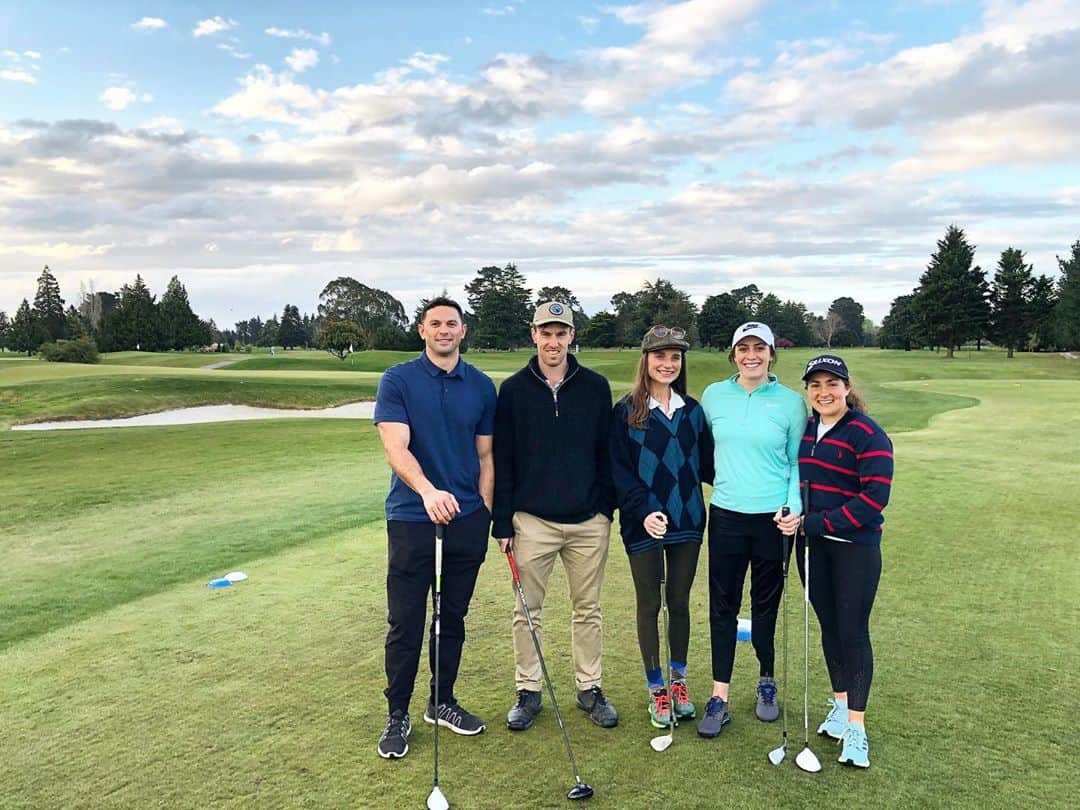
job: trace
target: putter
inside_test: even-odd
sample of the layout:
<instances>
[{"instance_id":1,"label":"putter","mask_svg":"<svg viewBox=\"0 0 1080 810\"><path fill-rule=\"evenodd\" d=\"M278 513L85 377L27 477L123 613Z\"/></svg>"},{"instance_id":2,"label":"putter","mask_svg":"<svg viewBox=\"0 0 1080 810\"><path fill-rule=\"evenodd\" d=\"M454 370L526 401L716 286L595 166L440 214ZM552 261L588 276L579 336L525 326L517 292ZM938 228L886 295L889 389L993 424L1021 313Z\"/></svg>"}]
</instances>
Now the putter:
<instances>
[{"instance_id":1,"label":"putter","mask_svg":"<svg viewBox=\"0 0 1080 810\"><path fill-rule=\"evenodd\" d=\"M443 524L435 524L435 576L433 621L434 625L434 692L433 696L434 726L434 772L433 787L426 804L428 810L449 810L450 805L439 785L439 748L438 744L439 718L439 664L441 601L441 579L443 543L445 528Z\"/></svg>"},{"instance_id":2,"label":"putter","mask_svg":"<svg viewBox=\"0 0 1080 810\"><path fill-rule=\"evenodd\" d=\"M659 578L663 631L662 647L666 651L667 665L667 675L670 704L669 715L669 726L667 734L653 737L650 742L652 749L657 752L663 752L673 744L673 736L675 724L674 705L670 690L670 686L672 682L671 657L668 629L668 612L666 596L666 571L662 539L659 545L660 574Z\"/></svg>"},{"instance_id":3,"label":"putter","mask_svg":"<svg viewBox=\"0 0 1080 810\"><path fill-rule=\"evenodd\" d=\"M810 583L810 560L809 539L807 535L804 539L804 718L804 747L796 757L795 763L801 770L812 773L820 772L822 768L820 761L809 746L808 695L809 697L809 617L810 603L809 599ZM801 484L804 512L804 516L807 512L809 497L809 489L807 481Z\"/></svg>"},{"instance_id":4,"label":"putter","mask_svg":"<svg viewBox=\"0 0 1080 810\"><path fill-rule=\"evenodd\" d=\"M784 760L786 755L788 736L787 711L788 655L787 607L789 540L787 534L781 534L782 544L782 565L783 587L782 620L783 650L782 723L782 745L769 752L768 757L772 765L780 765ZM786 506L781 509L782 517L787 517L790 513L790 508Z\"/></svg>"},{"instance_id":5,"label":"putter","mask_svg":"<svg viewBox=\"0 0 1080 810\"><path fill-rule=\"evenodd\" d=\"M521 604L541 667L542 672L573 771L576 784L567 792L568 800L583 800L594 796L594 789L582 781L560 710L557 701L552 681L550 677L520 579L518 570L512 548L508 547L506 553L512 576L514 586Z\"/></svg>"}]
</instances>

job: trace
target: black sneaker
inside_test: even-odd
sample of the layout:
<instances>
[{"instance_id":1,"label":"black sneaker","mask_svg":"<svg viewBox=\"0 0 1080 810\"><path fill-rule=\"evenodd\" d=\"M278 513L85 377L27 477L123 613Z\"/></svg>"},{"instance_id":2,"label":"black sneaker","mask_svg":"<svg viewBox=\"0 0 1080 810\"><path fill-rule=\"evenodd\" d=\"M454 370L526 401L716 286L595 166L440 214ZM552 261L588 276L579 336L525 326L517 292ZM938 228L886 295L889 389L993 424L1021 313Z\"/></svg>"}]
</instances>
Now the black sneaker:
<instances>
[{"instance_id":1,"label":"black sneaker","mask_svg":"<svg viewBox=\"0 0 1080 810\"><path fill-rule=\"evenodd\" d=\"M482 720L466 710L456 701L440 704L438 708L438 721L440 726L448 728L455 733L467 736L471 736L481 733L486 729ZM430 724L435 724L435 713L431 703L429 702L424 714L424 721Z\"/></svg>"},{"instance_id":2,"label":"black sneaker","mask_svg":"<svg viewBox=\"0 0 1080 810\"><path fill-rule=\"evenodd\" d=\"M600 686L594 686L587 690L578 691L576 705L588 714L593 722L603 728L612 728L617 726L618 720L617 711L606 699Z\"/></svg>"},{"instance_id":3,"label":"black sneaker","mask_svg":"<svg viewBox=\"0 0 1080 810\"><path fill-rule=\"evenodd\" d=\"M384 759L403 758L409 751L408 739L411 729L411 722L408 714L400 709L388 716L385 729L379 740L377 748L378 754Z\"/></svg>"},{"instance_id":4,"label":"black sneaker","mask_svg":"<svg viewBox=\"0 0 1080 810\"><path fill-rule=\"evenodd\" d=\"M510 731L524 731L531 727L536 717L541 712L541 692L522 689L517 691L517 702L509 711L507 717L507 726Z\"/></svg>"}]
</instances>

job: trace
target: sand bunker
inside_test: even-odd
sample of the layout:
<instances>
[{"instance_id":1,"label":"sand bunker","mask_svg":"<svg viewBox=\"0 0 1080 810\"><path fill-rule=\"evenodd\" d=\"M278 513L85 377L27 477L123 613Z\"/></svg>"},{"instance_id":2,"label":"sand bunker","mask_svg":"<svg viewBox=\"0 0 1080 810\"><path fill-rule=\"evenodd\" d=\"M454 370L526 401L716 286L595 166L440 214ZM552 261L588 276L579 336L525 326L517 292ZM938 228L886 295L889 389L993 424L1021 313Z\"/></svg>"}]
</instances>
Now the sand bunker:
<instances>
[{"instance_id":1,"label":"sand bunker","mask_svg":"<svg viewBox=\"0 0 1080 810\"><path fill-rule=\"evenodd\" d=\"M171 410L123 418L94 420L45 422L14 426L11 430L62 430L116 427L168 426L251 420L293 418L371 419L374 411L374 402L358 402L330 408L306 410L293 410L234 405L203 406Z\"/></svg>"}]
</instances>

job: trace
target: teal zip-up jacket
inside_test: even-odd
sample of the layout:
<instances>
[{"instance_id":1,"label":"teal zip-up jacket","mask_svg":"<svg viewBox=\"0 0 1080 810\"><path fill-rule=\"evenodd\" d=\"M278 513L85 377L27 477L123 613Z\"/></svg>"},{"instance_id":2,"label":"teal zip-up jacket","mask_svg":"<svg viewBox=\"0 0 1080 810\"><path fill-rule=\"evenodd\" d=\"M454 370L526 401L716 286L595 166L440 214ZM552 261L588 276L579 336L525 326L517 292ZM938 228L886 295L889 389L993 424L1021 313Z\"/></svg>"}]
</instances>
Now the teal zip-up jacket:
<instances>
[{"instance_id":1,"label":"teal zip-up jacket","mask_svg":"<svg viewBox=\"0 0 1080 810\"><path fill-rule=\"evenodd\" d=\"M801 439L807 420L807 411L801 395L779 383L776 376L770 373L767 381L749 394L737 381L737 376L711 384L704 391L701 402L714 438L715 477L711 499L711 505L746 514L772 513L786 504L795 515L802 513L798 466Z\"/></svg>"}]
</instances>

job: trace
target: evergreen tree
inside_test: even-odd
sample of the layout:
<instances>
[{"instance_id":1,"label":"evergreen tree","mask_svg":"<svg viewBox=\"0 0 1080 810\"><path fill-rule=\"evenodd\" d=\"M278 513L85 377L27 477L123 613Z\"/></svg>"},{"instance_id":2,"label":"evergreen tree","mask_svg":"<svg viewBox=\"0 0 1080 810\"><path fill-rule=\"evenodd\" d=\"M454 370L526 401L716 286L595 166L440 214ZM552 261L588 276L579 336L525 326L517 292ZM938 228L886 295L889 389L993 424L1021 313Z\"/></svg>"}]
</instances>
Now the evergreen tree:
<instances>
[{"instance_id":1,"label":"evergreen tree","mask_svg":"<svg viewBox=\"0 0 1080 810\"><path fill-rule=\"evenodd\" d=\"M469 307L476 316L477 324L472 341L473 345L490 348L509 349L529 344L529 326L533 312L531 292L525 285L524 277L511 262L503 268L489 266L481 268L474 279L465 286Z\"/></svg>"},{"instance_id":2,"label":"evergreen tree","mask_svg":"<svg viewBox=\"0 0 1080 810\"><path fill-rule=\"evenodd\" d=\"M1042 351L1052 350L1058 343L1057 325L1055 315L1057 300L1054 281L1050 276L1040 275L1033 280L1030 305L1031 327L1031 350Z\"/></svg>"},{"instance_id":3,"label":"evergreen tree","mask_svg":"<svg viewBox=\"0 0 1080 810\"><path fill-rule=\"evenodd\" d=\"M909 351L918 345L915 338L916 325L911 310L911 305L914 298L914 294L900 296L893 300L889 312L883 320L878 335L878 343L881 348L900 349Z\"/></svg>"},{"instance_id":4,"label":"evergreen tree","mask_svg":"<svg viewBox=\"0 0 1080 810\"><path fill-rule=\"evenodd\" d=\"M805 306L800 302L789 300L782 304L775 325L774 332L777 336L789 339L797 346L809 346L812 342L812 336L807 322L808 314Z\"/></svg>"},{"instance_id":5,"label":"evergreen tree","mask_svg":"<svg viewBox=\"0 0 1080 810\"><path fill-rule=\"evenodd\" d=\"M741 304L729 293L709 296L705 301L698 316L697 322L699 335L703 345L723 349L727 349L735 329L742 323L748 320L749 314Z\"/></svg>"},{"instance_id":6,"label":"evergreen tree","mask_svg":"<svg viewBox=\"0 0 1080 810\"><path fill-rule=\"evenodd\" d=\"M74 340L91 337L91 328L80 313L73 306L69 305L65 313L65 331L69 340Z\"/></svg>"},{"instance_id":7,"label":"evergreen tree","mask_svg":"<svg viewBox=\"0 0 1080 810\"><path fill-rule=\"evenodd\" d=\"M158 323L155 300L140 275L137 275L134 282L121 288L119 306L103 320L101 332L103 339L102 351L132 350L153 351L159 349Z\"/></svg>"},{"instance_id":8,"label":"evergreen tree","mask_svg":"<svg viewBox=\"0 0 1080 810\"><path fill-rule=\"evenodd\" d=\"M646 281L640 290L634 293L619 293L611 297L612 305L616 310L618 345L637 346L648 329L654 325L678 326L686 329L690 343L700 343L697 322L698 313L688 294L678 289L670 282L658 277L655 282Z\"/></svg>"},{"instance_id":9,"label":"evergreen tree","mask_svg":"<svg viewBox=\"0 0 1080 810\"><path fill-rule=\"evenodd\" d=\"M1001 253L990 294L991 313L990 336L995 342L1007 348L1008 357L1013 358L1015 348L1026 348L1031 325L1031 315L1030 308L1033 289L1032 266L1024 263L1024 253L1018 249L1010 247Z\"/></svg>"},{"instance_id":10,"label":"evergreen tree","mask_svg":"<svg viewBox=\"0 0 1080 810\"><path fill-rule=\"evenodd\" d=\"M975 247L968 243L963 230L955 226L949 226L943 239L939 240L926 271L922 275L910 306L919 334L926 343L936 347L945 347L949 358L954 357L954 350L966 340L980 337L988 319L987 287L982 270L974 264Z\"/></svg>"},{"instance_id":11,"label":"evergreen tree","mask_svg":"<svg viewBox=\"0 0 1080 810\"><path fill-rule=\"evenodd\" d=\"M196 314L192 311L186 289L175 274L170 280L157 308L160 330L161 348L179 350L198 345L207 345L199 339L199 320Z\"/></svg>"},{"instance_id":12,"label":"evergreen tree","mask_svg":"<svg viewBox=\"0 0 1080 810\"><path fill-rule=\"evenodd\" d=\"M7 348L7 339L10 323L6 312L0 310L0 352Z\"/></svg>"},{"instance_id":13,"label":"evergreen tree","mask_svg":"<svg viewBox=\"0 0 1080 810\"><path fill-rule=\"evenodd\" d=\"M1057 343L1061 349L1071 350L1080 348L1080 239L1071 246L1071 252L1068 258L1057 257L1061 274L1058 282L1057 299L1054 318L1056 322Z\"/></svg>"},{"instance_id":14,"label":"evergreen tree","mask_svg":"<svg viewBox=\"0 0 1080 810\"><path fill-rule=\"evenodd\" d=\"M33 311L38 330L38 335L40 342L60 340L66 337L66 325L63 301L58 282L46 264L37 281L37 291L34 298Z\"/></svg>"},{"instance_id":15,"label":"evergreen tree","mask_svg":"<svg viewBox=\"0 0 1080 810\"><path fill-rule=\"evenodd\" d=\"M306 346L306 334L301 316L298 307L294 305L286 305L278 328L277 343L287 349L299 346Z\"/></svg>"},{"instance_id":16,"label":"evergreen tree","mask_svg":"<svg viewBox=\"0 0 1080 810\"><path fill-rule=\"evenodd\" d=\"M587 347L602 348L610 348L617 345L617 321L614 315L606 311L600 311L590 318L586 326L578 336L580 344Z\"/></svg>"},{"instance_id":17,"label":"evergreen tree","mask_svg":"<svg viewBox=\"0 0 1080 810\"><path fill-rule=\"evenodd\" d=\"M37 337L34 316L28 301L24 298L11 322L8 332L7 345L13 352L24 352L28 355L32 355L40 343L34 343Z\"/></svg>"},{"instance_id":18,"label":"evergreen tree","mask_svg":"<svg viewBox=\"0 0 1080 810\"><path fill-rule=\"evenodd\" d=\"M865 339L863 323L865 317L863 306L850 297L844 296L833 301L828 313L834 313L839 317L840 327L832 337L830 345L839 346L863 346Z\"/></svg>"},{"instance_id":19,"label":"evergreen tree","mask_svg":"<svg viewBox=\"0 0 1080 810\"><path fill-rule=\"evenodd\" d=\"M782 304L778 296L772 293L768 293L763 296L758 304L753 317L755 320L760 321L768 325L773 329L775 335L776 326L781 314Z\"/></svg>"},{"instance_id":20,"label":"evergreen tree","mask_svg":"<svg viewBox=\"0 0 1080 810\"><path fill-rule=\"evenodd\" d=\"M759 289L756 284L752 284L732 290L730 294L741 307L747 312L751 314L747 317L758 317L752 313L756 313L758 306L763 298L763 294Z\"/></svg>"},{"instance_id":21,"label":"evergreen tree","mask_svg":"<svg viewBox=\"0 0 1080 810\"><path fill-rule=\"evenodd\" d=\"M275 314L275 316L263 323L261 331L255 344L261 347L270 347L275 346L277 342L280 325Z\"/></svg>"}]
</instances>

